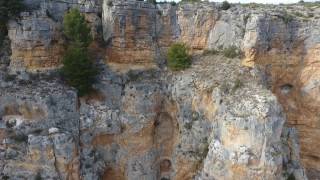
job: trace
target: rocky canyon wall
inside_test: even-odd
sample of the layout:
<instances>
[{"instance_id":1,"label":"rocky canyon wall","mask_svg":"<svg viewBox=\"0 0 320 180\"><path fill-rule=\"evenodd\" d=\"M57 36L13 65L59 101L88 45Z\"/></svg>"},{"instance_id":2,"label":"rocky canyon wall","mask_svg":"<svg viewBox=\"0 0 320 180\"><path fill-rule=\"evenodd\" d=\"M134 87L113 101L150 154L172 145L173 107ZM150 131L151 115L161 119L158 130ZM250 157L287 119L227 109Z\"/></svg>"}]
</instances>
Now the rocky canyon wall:
<instances>
[{"instance_id":1,"label":"rocky canyon wall","mask_svg":"<svg viewBox=\"0 0 320 180\"><path fill-rule=\"evenodd\" d=\"M319 38L320 30L318 26L320 20L310 17L308 21L303 18L297 18L287 22L283 21L283 16L279 16L277 13L267 18L262 16L250 20L247 29L251 29L245 37L244 42L249 42L253 39L257 39L253 46L251 43L245 44L250 46L244 46L246 54L246 58L243 63L250 66L258 66L264 71L267 77L267 81L272 90L277 96L285 111L288 119L288 124L298 129L300 137L301 151L301 159L310 174L319 174L319 155L316 151L318 144L317 137L319 133L318 119L319 105L318 95L319 93L319 85L317 82L319 78L319 53L318 48L320 40ZM266 28L271 30L265 32Z\"/></svg>"},{"instance_id":2,"label":"rocky canyon wall","mask_svg":"<svg viewBox=\"0 0 320 180\"><path fill-rule=\"evenodd\" d=\"M45 0L39 1L25 0L28 10L22 13L20 18L9 22L9 36L12 51L8 74L19 72L16 79L11 80L6 72L0 74L0 177L12 179L35 178L39 176L45 179L104 179L108 180L169 179L183 180L188 179L285 179L293 176L297 179L307 179L304 167L310 179L320 178L320 156L317 150L320 132L319 121L319 103L320 8L300 5L234 5L228 10L221 10L218 4L205 2L174 5L168 4L153 5L142 1L78 0L53 1ZM62 17L69 8L79 8L90 24L98 47L92 51L103 51L98 65L103 69L95 86L96 91L86 97L78 98L74 89L67 87L58 79L46 71L60 67L65 41L62 34ZM166 50L174 42L185 42L194 55L192 68L181 72L172 72L164 69ZM204 50L223 50L233 45L245 53L243 59L229 59L219 55L199 55ZM24 71L34 73L24 77L18 76ZM120 68L125 73L117 73ZM97 43L103 39L105 43Z\"/></svg>"},{"instance_id":3,"label":"rocky canyon wall","mask_svg":"<svg viewBox=\"0 0 320 180\"><path fill-rule=\"evenodd\" d=\"M99 82L95 84L96 92L78 101L75 91L63 85L58 79L42 75L29 81L16 79L2 84L0 97L1 133L1 177L13 179L41 177L47 179L133 179L175 179L179 180L192 179L260 179L261 177L269 179L279 179L286 178L290 175L300 179L307 179L299 159L299 145L295 130L284 126L285 116L275 96L261 84L255 71L240 67L240 59L230 59L220 56L205 56L196 58L192 68L184 72L176 73L155 70L149 71L132 71L123 75L112 72L106 66L102 73Z\"/></svg>"}]
</instances>

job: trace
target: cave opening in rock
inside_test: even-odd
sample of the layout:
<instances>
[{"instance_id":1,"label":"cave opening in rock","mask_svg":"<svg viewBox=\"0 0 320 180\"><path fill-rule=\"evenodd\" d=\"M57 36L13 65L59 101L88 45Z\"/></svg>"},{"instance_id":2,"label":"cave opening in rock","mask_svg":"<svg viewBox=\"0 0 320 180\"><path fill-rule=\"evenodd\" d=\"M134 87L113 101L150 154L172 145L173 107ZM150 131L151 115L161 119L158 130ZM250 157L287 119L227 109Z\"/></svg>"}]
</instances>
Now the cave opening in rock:
<instances>
[{"instance_id":1,"label":"cave opening in rock","mask_svg":"<svg viewBox=\"0 0 320 180\"><path fill-rule=\"evenodd\" d=\"M171 169L171 161L167 159L165 159L161 161L160 164L160 171L163 172L169 172Z\"/></svg>"},{"instance_id":2,"label":"cave opening in rock","mask_svg":"<svg viewBox=\"0 0 320 180\"><path fill-rule=\"evenodd\" d=\"M160 166L160 176L161 178L159 179L164 180L170 180L170 174L172 170L172 164L170 160L168 159L163 159L162 161L161 159Z\"/></svg>"},{"instance_id":3,"label":"cave opening in rock","mask_svg":"<svg viewBox=\"0 0 320 180\"><path fill-rule=\"evenodd\" d=\"M290 93L294 87L292 84L287 83L282 85L281 84L280 89L281 93L285 95Z\"/></svg>"}]
</instances>

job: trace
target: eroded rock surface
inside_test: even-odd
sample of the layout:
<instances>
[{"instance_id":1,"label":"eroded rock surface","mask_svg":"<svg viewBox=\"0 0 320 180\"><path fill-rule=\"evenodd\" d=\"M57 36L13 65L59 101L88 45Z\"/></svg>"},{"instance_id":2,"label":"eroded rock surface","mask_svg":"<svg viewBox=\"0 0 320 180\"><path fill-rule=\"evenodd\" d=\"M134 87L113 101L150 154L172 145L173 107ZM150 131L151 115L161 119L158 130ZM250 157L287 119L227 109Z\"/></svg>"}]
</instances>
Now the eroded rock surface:
<instances>
[{"instance_id":1,"label":"eroded rock surface","mask_svg":"<svg viewBox=\"0 0 320 180\"><path fill-rule=\"evenodd\" d=\"M79 179L79 166L80 166L78 154L79 118L77 111L77 97L75 92L55 82L48 82L44 81L36 82L28 81L28 82L16 80L14 84L8 84L7 88L1 88L0 104L1 124L1 177L13 179L30 178L38 176L47 179Z\"/></svg>"},{"instance_id":2,"label":"eroded rock surface","mask_svg":"<svg viewBox=\"0 0 320 180\"><path fill-rule=\"evenodd\" d=\"M21 71L26 71L31 72L51 70L60 67L63 54L65 48L64 45L64 39L62 33L62 23L64 14L71 8L79 8L86 16L87 21L89 22L92 28L93 35L97 36L98 27L101 26L101 20L99 14L101 17L101 2L97 0L84 1L82 0L77 1L69 0L66 1L50 0L35 1L31 0L25 0L26 8L29 11L22 12L19 19L14 21L10 21L8 24L9 37L11 41L11 46L12 52L10 66L10 70L14 72Z\"/></svg>"},{"instance_id":3,"label":"eroded rock surface","mask_svg":"<svg viewBox=\"0 0 320 180\"><path fill-rule=\"evenodd\" d=\"M320 163L318 150L319 142L319 48L320 38L318 7L306 7L302 5L270 5L253 7L237 5L226 11L219 9L219 3L187 3L174 6L170 4L153 5L145 2L97 0L59 1L44 1L24 0L29 9L21 14L20 19L9 21L9 37L0 53L0 177L15 179L31 178L56 179L105 179L109 180L138 179L174 179L178 180L193 179L285 179L293 176L297 179L306 179L305 168L310 180L319 178ZM46 70L58 69L63 53L64 39L61 32L62 16L68 8L79 8L89 22L96 41L90 49L103 52L99 55L102 71L95 86L96 92L79 99L74 89L68 87ZM229 59L219 55L194 55L191 69L179 72L173 72L163 67L167 49L174 41L182 41L188 45L192 53L197 54L204 50L221 50L233 46L244 52L243 59ZM102 36L106 46L96 43ZM40 75L27 73L41 71Z\"/></svg>"},{"instance_id":4,"label":"eroded rock surface","mask_svg":"<svg viewBox=\"0 0 320 180\"><path fill-rule=\"evenodd\" d=\"M2 143L1 147L3 156L1 177L10 177L14 179L39 176L49 179L154 179L235 179L252 179L263 177L270 179L280 179L292 174L302 179L306 178L299 160L297 138L286 131L284 125L285 119L282 109L274 96L259 81L259 73L254 69L240 68L240 59L228 59L221 56L199 56L194 59L193 67L181 73L154 70L146 71L131 71L124 75L115 74L106 67L100 77L101 81L96 84L97 91L89 96L81 98L79 103L74 91L61 85L58 80L49 83L43 80L38 80L28 85L20 80L1 89ZM281 138L281 134L285 134L284 142ZM294 147L287 145L294 143Z\"/></svg>"}]
</instances>

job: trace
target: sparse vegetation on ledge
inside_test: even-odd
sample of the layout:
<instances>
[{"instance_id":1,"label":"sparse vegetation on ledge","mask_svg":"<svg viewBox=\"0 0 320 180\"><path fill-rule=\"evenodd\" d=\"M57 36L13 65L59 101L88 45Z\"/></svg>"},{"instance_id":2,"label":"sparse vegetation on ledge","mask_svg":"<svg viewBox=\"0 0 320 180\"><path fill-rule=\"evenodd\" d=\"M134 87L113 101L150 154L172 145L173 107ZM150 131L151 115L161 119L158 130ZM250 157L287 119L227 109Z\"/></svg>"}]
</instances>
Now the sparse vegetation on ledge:
<instances>
[{"instance_id":1,"label":"sparse vegetation on ledge","mask_svg":"<svg viewBox=\"0 0 320 180\"><path fill-rule=\"evenodd\" d=\"M285 11L283 14L283 16L281 17L285 24L287 24L291 22L292 20L293 22L293 18L294 19L292 15Z\"/></svg>"},{"instance_id":2,"label":"sparse vegetation on ledge","mask_svg":"<svg viewBox=\"0 0 320 180\"><path fill-rule=\"evenodd\" d=\"M201 0L181 0L181 3L187 2L190 3L194 3L201 2Z\"/></svg>"},{"instance_id":3,"label":"sparse vegetation on ledge","mask_svg":"<svg viewBox=\"0 0 320 180\"><path fill-rule=\"evenodd\" d=\"M231 6L229 2L227 1L223 1L221 8L222 10L226 10L230 9Z\"/></svg>"},{"instance_id":4,"label":"sparse vegetation on ledge","mask_svg":"<svg viewBox=\"0 0 320 180\"><path fill-rule=\"evenodd\" d=\"M233 58L242 56L241 55L241 51L237 46L233 45L231 46L229 46L229 47L222 50L223 55L228 58Z\"/></svg>"},{"instance_id":5,"label":"sparse vegetation on ledge","mask_svg":"<svg viewBox=\"0 0 320 180\"><path fill-rule=\"evenodd\" d=\"M221 54L226 57L229 58L233 58L240 57L242 56L242 52L241 51L237 46L233 45L228 47L223 49L224 48L219 48L219 50L213 49L208 50L204 50L203 55L212 55Z\"/></svg>"}]
</instances>

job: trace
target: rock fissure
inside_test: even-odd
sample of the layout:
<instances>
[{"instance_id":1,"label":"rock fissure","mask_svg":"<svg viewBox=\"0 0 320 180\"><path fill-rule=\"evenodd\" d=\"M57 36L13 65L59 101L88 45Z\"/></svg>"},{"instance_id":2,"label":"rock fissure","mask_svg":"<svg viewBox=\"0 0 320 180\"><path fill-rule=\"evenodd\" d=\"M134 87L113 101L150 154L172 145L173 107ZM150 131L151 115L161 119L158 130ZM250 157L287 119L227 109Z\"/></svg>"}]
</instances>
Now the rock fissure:
<instances>
[{"instance_id":1,"label":"rock fissure","mask_svg":"<svg viewBox=\"0 0 320 180\"><path fill-rule=\"evenodd\" d=\"M60 179L62 179L62 177L59 170L58 165L57 158L55 154L57 154L55 152L56 150L54 142L52 138L50 136L49 138L52 144L53 148L53 152L54 166L56 172L57 172L59 180Z\"/></svg>"}]
</instances>

